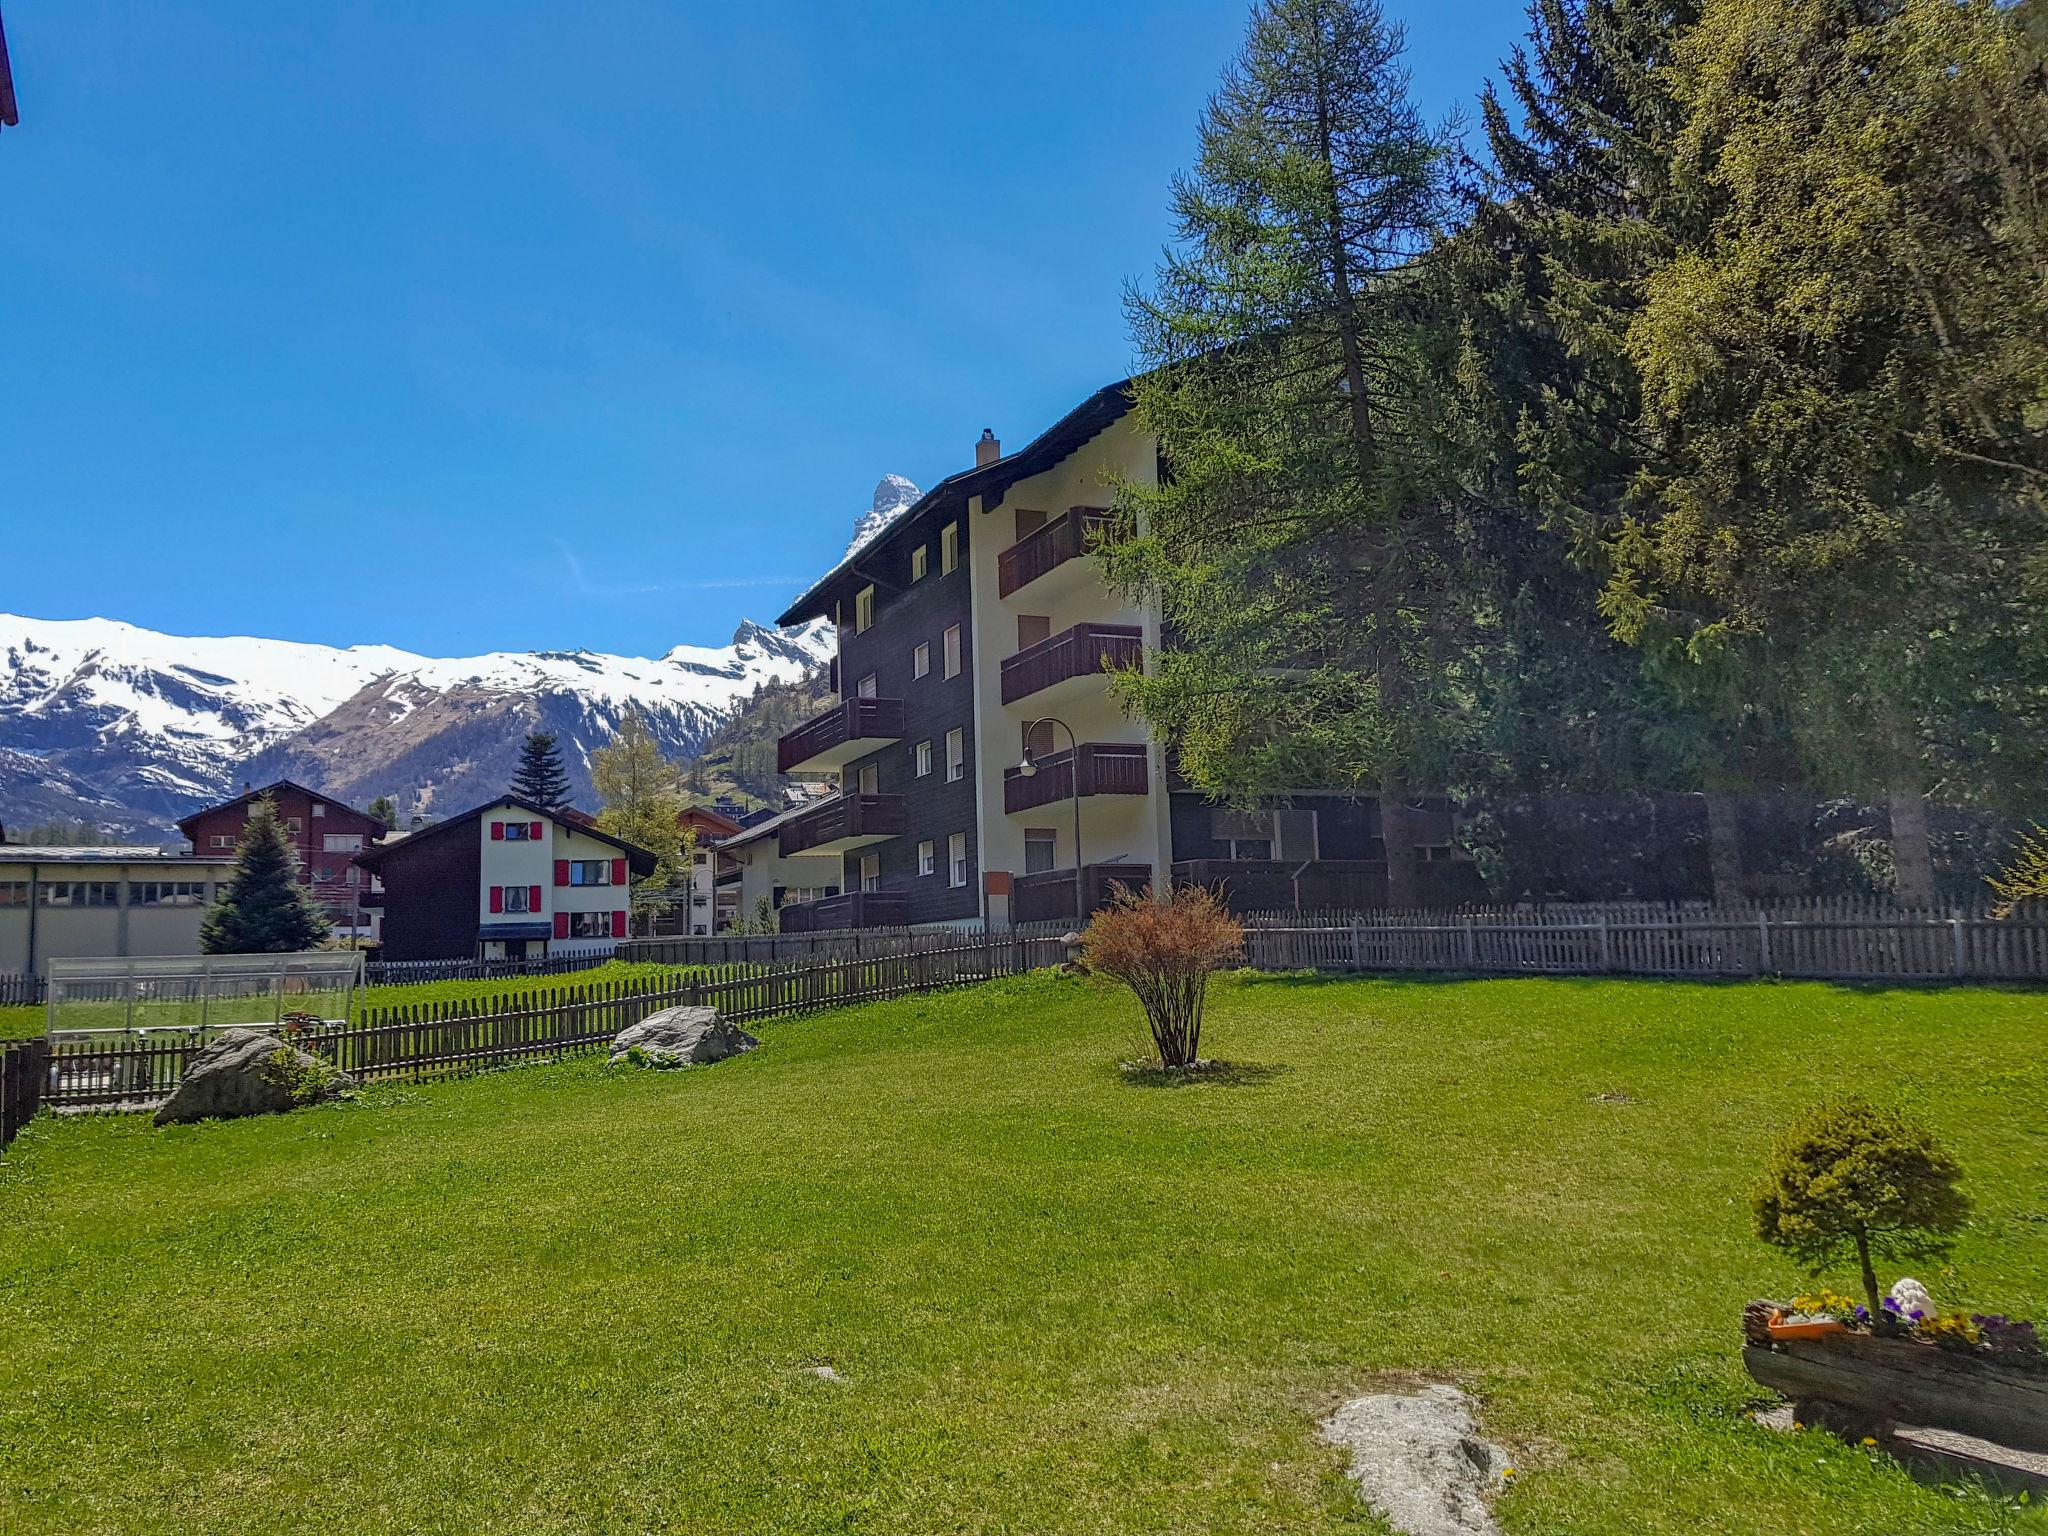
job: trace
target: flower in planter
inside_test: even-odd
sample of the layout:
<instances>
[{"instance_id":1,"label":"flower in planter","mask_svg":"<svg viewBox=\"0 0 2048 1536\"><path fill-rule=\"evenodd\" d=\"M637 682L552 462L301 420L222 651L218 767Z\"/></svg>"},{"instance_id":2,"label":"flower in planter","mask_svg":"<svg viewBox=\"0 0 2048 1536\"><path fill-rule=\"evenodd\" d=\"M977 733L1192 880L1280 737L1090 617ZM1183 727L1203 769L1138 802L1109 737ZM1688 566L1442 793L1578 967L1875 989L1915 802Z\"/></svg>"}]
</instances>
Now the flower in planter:
<instances>
[{"instance_id":1,"label":"flower in planter","mask_svg":"<svg viewBox=\"0 0 2048 1536\"><path fill-rule=\"evenodd\" d=\"M1906 1277L1898 1280L1891 1288L1888 1299L1893 1305L1891 1309L1911 1322L1935 1316L1937 1310L1932 1297L1925 1286L1916 1279Z\"/></svg>"},{"instance_id":2,"label":"flower in planter","mask_svg":"<svg viewBox=\"0 0 2048 1536\"><path fill-rule=\"evenodd\" d=\"M1984 1345L1993 1353L2038 1356L2042 1351L2035 1324L2027 1321L2014 1320L2000 1314L1972 1315L1971 1321L1977 1326Z\"/></svg>"}]
</instances>

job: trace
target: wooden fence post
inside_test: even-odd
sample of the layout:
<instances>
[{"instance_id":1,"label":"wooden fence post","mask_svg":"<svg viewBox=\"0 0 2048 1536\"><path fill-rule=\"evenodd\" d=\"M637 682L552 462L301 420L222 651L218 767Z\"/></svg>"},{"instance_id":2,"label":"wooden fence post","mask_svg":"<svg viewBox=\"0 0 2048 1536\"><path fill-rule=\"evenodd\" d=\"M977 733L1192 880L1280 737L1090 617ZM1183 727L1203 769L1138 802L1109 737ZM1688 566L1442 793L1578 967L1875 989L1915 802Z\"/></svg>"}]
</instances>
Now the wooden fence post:
<instances>
[{"instance_id":1,"label":"wooden fence post","mask_svg":"<svg viewBox=\"0 0 2048 1536\"><path fill-rule=\"evenodd\" d=\"M1968 955L1964 920L1959 910L1952 909L1950 921L1952 945L1952 961L1954 974L1962 976L1968 973Z\"/></svg>"},{"instance_id":2,"label":"wooden fence post","mask_svg":"<svg viewBox=\"0 0 2048 1536\"><path fill-rule=\"evenodd\" d=\"M1770 972L1772 964L1772 956L1768 913L1760 906L1757 912L1758 940L1758 966L1756 974L1762 975Z\"/></svg>"}]
</instances>

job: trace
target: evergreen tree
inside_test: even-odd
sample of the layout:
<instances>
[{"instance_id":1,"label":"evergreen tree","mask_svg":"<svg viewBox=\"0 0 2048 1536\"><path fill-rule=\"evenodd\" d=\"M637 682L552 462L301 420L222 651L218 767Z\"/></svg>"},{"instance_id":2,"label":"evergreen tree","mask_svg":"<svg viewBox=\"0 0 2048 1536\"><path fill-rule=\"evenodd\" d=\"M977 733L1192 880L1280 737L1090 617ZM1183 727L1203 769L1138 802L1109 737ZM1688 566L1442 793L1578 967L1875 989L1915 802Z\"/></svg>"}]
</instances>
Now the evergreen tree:
<instances>
[{"instance_id":1,"label":"evergreen tree","mask_svg":"<svg viewBox=\"0 0 2048 1536\"><path fill-rule=\"evenodd\" d=\"M202 917L201 952L212 954L293 952L317 948L329 938L330 924L299 879L297 856L277 818L275 802L265 795L254 802L237 853L233 873L220 895Z\"/></svg>"},{"instance_id":2,"label":"evergreen tree","mask_svg":"<svg viewBox=\"0 0 2048 1536\"><path fill-rule=\"evenodd\" d=\"M596 823L601 829L656 855L656 870L633 885L630 904L634 925L647 924L674 905L673 891L684 879L688 869L685 836L679 817L684 809L675 766L662 756L655 734L636 710L624 718L613 741L591 753L592 780L601 804Z\"/></svg>"},{"instance_id":3,"label":"evergreen tree","mask_svg":"<svg viewBox=\"0 0 2048 1536\"><path fill-rule=\"evenodd\" d=\"M569 779L564 769L555 732L535 731L526 736L521 748L519 765L513 776L510 787L512 793L550 812L558 810L568 804L570 791Z\"/></svg>"},{"instance_id":4,"label":"evergreen tree","mask_svg":"<svg viewBox=\"0 0 2048 1536\"><path fill-rule=\"evenodd\" d=\"M1401 33L1371 0L1265 0L1254 9L1246 42L1203 116L1196 167L1172 188L1178 235L1149 293L1132 293L1128 307L1137 344L1152 370L1135 385L1135 413L1174 470L1161 486L1125 489L1126 535L1103 552L1110 580L1128 590L1157 592L1174 643L1151 673L1123 676L1125 695L1175 742L1180 769L1197 787L1241 802L1310 782L1334 782L1379 794L1393 904L1417 904L1420 872L1406 818L1413 779L1439 775L1456 692L1437 651L1452 569L1432 522L1448 487L1430 441L1438 411L1427 361L1429 317L1417 311L1413 269L1450 214L1451 137L1425 125L1409 97Z\"/></svg>"},{"instance_id":5,"label":"evergreen tree","mask_svg":"<svg viewBox=\"0 0 2048 1536\"><path fill-rule=\"evenodd\" d=\"M397 829L400 825L398 808L394 799L387 795L380 795L371 801L366 811L369 816L382 822L389 828Z\"/></svg>"}]
</instances>

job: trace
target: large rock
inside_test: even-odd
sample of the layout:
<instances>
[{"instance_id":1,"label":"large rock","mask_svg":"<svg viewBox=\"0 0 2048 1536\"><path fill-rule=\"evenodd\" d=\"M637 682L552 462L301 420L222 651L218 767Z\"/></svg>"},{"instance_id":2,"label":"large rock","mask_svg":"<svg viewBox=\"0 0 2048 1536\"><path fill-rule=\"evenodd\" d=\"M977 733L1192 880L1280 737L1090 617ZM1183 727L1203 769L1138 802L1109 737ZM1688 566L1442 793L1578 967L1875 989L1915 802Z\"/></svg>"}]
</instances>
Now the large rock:
<instances>
[{"instance_id":1,"label":"large rock","mask_svg":"<svg viewBox=\"0 0 2048 1536\"><path fill-rule=\"evenodd\" d=\"M284 1112L303 1105L340 1097L355 1086L352 1076L268 1033L254 1030L228 1031L193 1055L177 1088L155 1115L157 1125Z\"/></svg>"},{"instance_id":2,"label":"large rock","mask_svg":"<svg viewBox=\"0 0 2048 1536\"><path fill-rule=\"evenodd\" d=\"M1479 1436L1469 1398L1455 1387L1435 1385L1414 1393L1372 1395L1349 1400L1320 1425L1322 1438L1350 1452L1350 1475L1373 1510L1402 1536L1499 1536L1484 1496L1502 1485L1510 1471L1505 1453Z\"/></svg>"},{"instance_id":3,"label":"large rock","mask_svg":"<svg viewBox=\"0 0 2048 1536\"><path fill-rule=\"evenodd\" d=\"M713 1063L758 1047L759 1041L722 1017L712 1007L682 1006L659 1011L621 1031L614 1039L609 1058L612 1064L631 1059L649 1066L665 1068Z\"/></svg>"}]
</instances>

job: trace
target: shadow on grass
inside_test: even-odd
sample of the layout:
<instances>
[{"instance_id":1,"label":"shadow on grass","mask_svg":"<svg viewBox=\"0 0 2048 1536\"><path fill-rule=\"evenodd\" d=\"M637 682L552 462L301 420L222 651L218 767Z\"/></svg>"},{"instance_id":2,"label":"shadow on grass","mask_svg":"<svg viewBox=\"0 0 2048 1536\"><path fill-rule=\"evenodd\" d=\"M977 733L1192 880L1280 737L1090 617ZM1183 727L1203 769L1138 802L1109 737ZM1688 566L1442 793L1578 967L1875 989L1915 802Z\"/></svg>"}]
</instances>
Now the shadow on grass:
<instances>
[{"instance_id":1,"label":"shadow on grass","mask_svg":"<svg viewBox=\"0 0 2048 1536\"><path fill-rule=\"evenodd\" d=\"M1205 1087L1243 1087L1258 1086L1291 1073L1296 1069L1286 1064L1252 1063L1209 1060L1190 1068L1167 1068L1154 1063L1121 1062L1117 1064L1118 1075L1125 1084L1141 1087L1167 1089Z\"/></svg>"}]
</instances>

